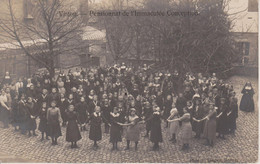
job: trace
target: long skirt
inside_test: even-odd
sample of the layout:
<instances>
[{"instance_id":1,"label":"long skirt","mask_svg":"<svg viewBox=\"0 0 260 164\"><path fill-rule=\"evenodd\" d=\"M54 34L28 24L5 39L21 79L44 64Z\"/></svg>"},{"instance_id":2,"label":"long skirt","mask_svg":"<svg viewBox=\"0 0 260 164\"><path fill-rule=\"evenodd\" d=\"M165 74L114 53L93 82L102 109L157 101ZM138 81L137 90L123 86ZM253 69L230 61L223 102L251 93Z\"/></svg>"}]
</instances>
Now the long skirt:
<instances>
[{"instance_id":1,"label":"long skirt","mask_svg":"<svg viewBox=\"0 0 260 164\"><path fill-rule=\"evenodd\" d=\"M152 130L151 129L152 124L151 121L147 121L146 124L146 130L148 131Z\"/></svg>"},{"instance_id":2,"label":"long skirt","mask_svg":"<svg viewBox=\"0 0 260 164\"><path fill-rule=\"evenodd\" d=\"M181 139L182 143L186 144L190 144L189 143L192 137L192 127L190 122L182 122L181 133Z\"/></svg>"},{"instance_id":3,"label":"long skirt","mask_svg":"<svg viewBox=\"0 0 260 164\"><path fill-rule=\"evenodd\" d=\"M49 135L49 131L47 123L47 120L45 119L41 119L39 125L38 130L41 132L43 132L47 134L48 135Z\"/></svg>"},{"instance_id":4,"label":"long skirt","mask_svg":"<svg viewBox=\"0 0 260 164\"><path fill-rule=\"evenodd\" d=\"M197 134L202 134L203 133L204 123L205 122L199 122L193 121L192 124L192 130Z\"/></svg>"},{"instance_id":5,"label":"long skirt","mask_svg":"<svg viewBox=\"0 0 260 164\"><path fill-rule=\"evenodd\" d=\"M203 134L203 138L204 137L214 144L216 141L216 120L214 119L210 119L209 121L208 119L205 123Z\"/></svg>"},{"instance_id":6,"label":"long skirt","mask_svg":"<svg viewBox=\"0 0 260 164\"><path fill-rule=\"evenodd\" d=\"M139 124L137 124L133 126L129 126L127 129L126 134L126 140L134 141L136 142L140 140L140 128Z\"/></svg>"},{"instance_id":7,"label":"long skirt","mask_svg":"<svg viewBox=\"0 0 260 164\"><path fill-rule=\"evenodd\" d=\"M89 135L89 139L95 141L100 141L102 139L102 135L101 126L102 125L96 126L91 125L90 128Z\"/></svg>"},{"instance_id":8,"label":"long skirt","mask_svg":"<svg viewBox=\"0 0 260 164\"><path fill-rule=\"evenodd\" d=\"M64 123L67 122L67 116L64 109L59 111L61 112L61 115L62 120Z\"/></svg>"},{"instance_id":9,"label":"long skirt","mask_svg":"<svg viewBox=\"0 0 260 164\"><path fill-rule=\"evenodd\" d=\"M60 136L62 136L60 124L58 120L53 122L52 122L48 124L49 132L49 136L57 138Z\"/></svg>"},{"instance_id":10,"label":"long skirt","mask_svg":"<svg viewBox=\"0 0 260 164\"><path fill-rule=\"evenodd\" d=\"M20 117L18 112L17 111L13 111L11 115L12 115L12 125L15 126L19 126L20 122L20 118L18 117Z\"/></svg>"},{"instance_id":11,"label":"long skirt","mask_svg":"<svg viewBox=\"0 0 260 164\"><path fill-rule=\"evenodd\" d=\"M79 123L82 124L86 123L87 118L87 114L85 113L80 113L79 116Z\"/></svg>"},{"instance_id":12,"label":"long skirt","mask_svg":"<svg viewBox=\"0 0 260 164\"><path fill-rule=\"evenodd\" d=\"M170 123L169 132L172 136L172 134L177 134L179 129L179 122L177 121L172 122Z\"/></svg>"},{"instance_id":13,"label":"long skirt","mask_svg":"<svg viewBox=\"0 0 260 164\"><path fill-rule=\"evenodd\" d=\"M36 121L36 119L31 118L27 118L27 123L26 130L30 131L31 130L36 130L37 126Z\"/></svg>"},{"instance_id":14,"label":"long skirt","mask_svg":"<svg viewBox=\"0 0 260 164\"><path fill-rule=\"evenodd\" d=\"M254 111L254 101L252 97L248 94L244 94L242 97L240 104L240 110L248 112L250 112Z\"/></svg>"},{"instance_id":15,"label":"long skirt","mask_svg":"<svg viewBox=\"0 0 260 164\"><path fill-rule=\"evenodd\" d=\"M110 128L110 141L111 143L120 142L122 141L122 136L121 138L122 134L122 128L120 126L112 124Z\"/></svg>"},{"instance_id":16,"label":"long skirt","mask_svg":"<svg viewBox=\"0 0 260 164\"><path fill-rule=\"evenodd\" d=\"M76 142L80 140L82 138L80 133L79 128L76 122L77 121L69 121L67 126L66 133L66 141L71 142Z\"/></svg>"},{"instance_id":17,"label":"long skirt","mask_svg":"<svg viewBox=\"0 0 260 164\"><path fill-rule=\"evenodd\" d=\"M162 135L161 124L153 124L155 125L151 127L151 133L150 138L151 142L156 143L162 142L163 140L162 139Z\"/></svg>"}]
</instances>

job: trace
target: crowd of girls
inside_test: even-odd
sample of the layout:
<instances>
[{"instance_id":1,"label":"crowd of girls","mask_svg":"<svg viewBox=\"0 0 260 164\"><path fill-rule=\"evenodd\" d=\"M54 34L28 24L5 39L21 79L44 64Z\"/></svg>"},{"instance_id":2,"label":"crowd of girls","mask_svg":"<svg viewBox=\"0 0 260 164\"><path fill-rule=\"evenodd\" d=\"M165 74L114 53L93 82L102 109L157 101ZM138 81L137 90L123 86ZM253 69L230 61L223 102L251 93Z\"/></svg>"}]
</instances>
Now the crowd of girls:
<instances>
[{"instance_id":1,"label":"crowd of girls","mask_svg":"<svg viewBox=\"0 0 260 164\"><path fill-rule=\"evenodd\" d=\"M176 69L174 72L166 71L163 72L152 70L146 65L137 68L127 66L123 63L112 67L102 68L77 69L74 72L70 70L66 73L61 70L57 76L51 77L48 71L34 75L30 78L21 78L17 80L13 80L7 72L2 82L2 89L0 97L1 109L0 117L4 128L8 128L10 123L14 126L15 130L29 136L37 136L37 129L41 132L41 140L47 139L51 139L53 145L57 145L58 138L62 135L61 128L66 128L66 141L71 142L71 148L76 148L78 140L82 139L81 132L87 130L89 125L88 138L93 141L93 149L99 148L98 141L102 140L102 127L104 124L104 133L110 134L110 142L112 145L112 150L118 150L118 143L122 141L123 136L126 140L126 150L130 149L131 142L135 143L135 150L137 150L140 139L141 131L141 127L145 126L146 131L144 137L149 137L150 141L154 144L152 150L159 150L159 143L163 142L162 127L163 121L170 140L174 145L177 141L182 143L182 150L188 150L192 136L198 139L205 139L206 145L213 146L216 141L216 137L224 139L226 134L234 134L236 129L236 120L238 116L238 101L232 85L226 83L217 77L215 73L208 75L204 75L201 73L194 74L189 72L181 76ZM254 107L253 96L254 92L250 83L247 83L242 91L243 95L240 105L240 109L244 111L253 111Z\"/></svg>"}]
</instances>

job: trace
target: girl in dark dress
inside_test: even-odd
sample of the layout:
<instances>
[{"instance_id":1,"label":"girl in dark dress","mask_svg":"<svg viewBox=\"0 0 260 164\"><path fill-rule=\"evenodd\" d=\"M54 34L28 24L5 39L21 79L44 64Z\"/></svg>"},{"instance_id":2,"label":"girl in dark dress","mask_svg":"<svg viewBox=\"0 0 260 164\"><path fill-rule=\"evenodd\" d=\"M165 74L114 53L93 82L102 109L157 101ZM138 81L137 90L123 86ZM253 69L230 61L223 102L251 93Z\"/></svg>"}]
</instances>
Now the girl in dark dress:
<instances>
[{"instance_id":1,"label":"girl in dark dress","mask_svg":"<svg viewBox=\"0 0 260 164\"><path fill-rule=\"evenodd\" d=\"M18 103L19 105L18 94L16 94L13 101L12 102L12 106L11 104L12 110L12 117L13 125L15 129L15 131L18 131L17 127L19 127L20 121L20 113Z\"/></svg>"},{"instance_id":2,"label":"girl in dark dress","mask_svg":"<svg viewBox=\"0 0 260 164\"><path fill-rule=\"evenodd\" d=\"M113 112L110 113L111 128L110 129L110 141L113 145L113 149L112 147L111 151L116 150L118 150L117 145L117 143L122 141L121 134L122 127L117 123L122 123L123 121L122 122L122 117L120 117L120 112L119 112L117 107L114 107Z\"/></svg>"},{"instance_id":3,"label":"girl in dark dress","mask_svg":"<svg viewBox=\"0 0 260 164\"><path fill-rule=\"evenodd\" d=\"M151 121L151 134L150 139L154 144L153 150L159 150L159 142L162 142L163 141L162 138L161 121L161 117L160 108L156 106L155 106L153 110L154 111L153 114Z\"/></svg>"},{"instance_id":4,"label":"girl in dark dress","mask_svg":"<svg viewBox=\"0 0 260 164\"><path fill-rule=\"evenodd\" d=\"M41 133L42 135L41 141L45 140L44 139L44 132L46 136L47 141L48 139L49 141L48 134L49 136L48 132L47 117L47 102L43 102L42 105L42 106L39 111L39 115L40 121L38 129Z\"/></svg>"},{"instance_id":5,"label":"girl in dark dress","mask_svg":"<svg viewBox=\"0 0 260 164\"><path fill-rule=\"evenodd\" d=\"M95 113L94 111L92 115L91 113L89 120L90 118L90 126L89 139L93 141L94 141L94 144L93 147L95 151L98 147L97 142L98 140L99 142L102 138L101 125L102 120L101 118L100 107L98 106L95 107Z\"/></svg>"},{"instance_id":6,"label":"girl in dark dress","mask_svg":"<svg viewBox=\"0 0 260 164\"><path fill-rule=\"evenodd\" d=\"M37 104L37 105L40 109L42 107L42 103L44 102L48 103L49 101L48 90L44 88L43 90L42 88L42 94L39 94Z\"/></svg>"},{"instance_id":7,"label":"girl in dark dress","mask_svg":"<svg viewBox=\"0 0 260 164\"><path fill-rule=\"evenodd\" d=\"M196 98L195 101L195 105L194 103L193 109L191 115L191 117L198 120L202 119L204 114L203 107L202 107L200 99ZM203 124L202 120L201 122L199 122L192 120L192 129L196 134L195 138L200 138L201 133L202 135L203 129Z\"/></svg>"},{"instance_id":8,"label":"girl in dark dress","mask_svg":"<svg viewBox=\"0 0 260 164\"><path fill-rule=\"evenodd\" d=\"M85 99L86 98L82 97L81 96L80 101L77 105L76 103L76 111L78 115L78 120L79 118L78 123L79 121L81 131L86 130L85 124L87 119L87 102L86 104Z\"/></svg>"},{"instance_id":9,"label":"girl in dark dress","mask_svg":"<svg viewBox=\"0 0 260 164\"><path fill-rule=\"evenodd\" d=\"M172 105L172 100L171 95L167 95L167 98L164 103L163 117L166 123L166 129L168 127L168 123L167 120L170 115L170 113Z\"/></svg>"},{"instance_id":10,"label":"girl in dark dress","mask_svg":"<svg viewBox=\"0 0 260 164\"><path fill-rule=\"evenodd\" d=\"M238 117L238 109L237 98L235 96L235 92L232 92L232 97L230 99L230 104L229 108L230 110L228 114L227 113L228 118L229 132L233 134L235 133L236 127L236 120Z\"/></svg>"},{"instance_id":11,"label":"girl in dark dress","mask_svg":"<svg viewBox=\"0 0 260 164\"><path fill-rule=\"evenodd\" d=\"M69 105L67 104L69 104L67 100L66 99L64 94L60 94L59 107L61 114L62 122L62 126L65 127L67 123L67 119L66 110Z\"/></svg>"},{"instance_id":12,"label":"girl in dark dress","mask_svg":"<svg viewBox=\"0 0 260 164\"><path fill-rule=\"evenodd\" d=\"M227 122L228 124L227 116L228 108L225 102L225 98L221 98L220 101L219 108L217 110L217 127L218 137L222 139L225 139L225 135L227 134L228 130L228 126Z\"/></svg>"},{"instance_id":13,"label":"girl in dark dress","mask_svg":"<svg viewBox=\"0 0 260 164\"><path fill-rule=\"evenodd\" d=\"M18 120L19 124L19 129L20 129L22 134L25 134L26 130L26 128L27 124L26 126L27 121L26 123L27 117L26 118L27 114L27 111L25 106L26 104L25 96L23 93L21 96L21 99L18 104L18 111L19 115L18 113L19 122Z\"/></svg>"},{"instance_id":14,"label":"girl in dark dress","mask_svg":"<svg viewBox=\"0 0 260 164\"><path fill-rule=\"evenodd\" d=\"M152 115L153 114L153 110L149 102L146 102L145 104L144 111L143 116L144 114L144 119L146 123L146 135L143 137L149 137L149 133L151 130L151 120L149 119Z\"/></svg>"},{"instance_id":15,"label":"girl in dark dress","mask_svg":"<svg viewBox=\"0 0 260 164\"><path fill-rule=\"evenodd\" d=\"M60 137L62 134L61 135L60 119L61 115L60 113L60 109L56 107L56 102L54 101L51 102L51 106L52 107L48 108L47 113L47 120L49 131L49 133L52 139L52 145L57 145L57 141L58 137Z\"/></svg>"},{"instance_id":16,"label":"girl in dark dress","mask_svg":"<svg viewBox=\"0 0 260 164\"><path fill-rule=\"evenodd\" d=\"M105 133L109 133L109 128L110 116L110 112L112 112L111 106L110 105L108 99L105 99L103 105L101 107L101 112L102 110L105 126Z\"/></svg>"},{"instance_id":17,"label":"girl in dark dress","mask_svg":"<svg viewBox=\"0 0 260 164\"><path fill-rule=\"evenodd\" d=\"M151 132L150 139L152 143L154 143L153 149L151 150L155 151L158 151L159 149L159 142L160 142L164 141L162 139L161 120L161 116L160 109L158 106L154 106L153 109L153 113L151 117L149 119L151 122Z\"/></svg>"},{"instance_id":18,"label":"girl in dark dress","mask_svg":"<svg viewBox=\"0 0 260 164\"><path fill-rule=\"evenodd\" d=\"M36 132L35 134L36 127L37 129L36 118L38 114L37 110L36 112L35 103L33 101L32 97L28 97L28 100L26 105L25 106L28 113L27 118L27 129L29 134L29 138L31 135L31 131L32 131L34 136L37 136Z\"/></svg>"},{"instance_id":19,"label":"girl in dark dress","mask_svg":"<svg viewBox=\"0 0 260 164\"><path fill-rule=\"evenodd\" d=\"M74 106L72 105L70 105L67 112L66 112L68 120L68 122L66 132L66 140L67 142L71 142L71 148L75 148L79 147L77 145L77 141L78 141L82 138L81 136L77 122L77 114L75 110L74 111Z\"/></svg>"},{"instance_id":20,"label":"girl in dark dress","mask_svg":"<svg viewBox=\"0 0 260 164\"><path fill-rule=\"evenodd\" d=\"M248 112L250 112L254 111L254 99L253 101L254 89L252 87L251 83L249 82L247 82L244 87L241 93L243 94L240 104L240 110Z\"/></svg>"}]
</instances>

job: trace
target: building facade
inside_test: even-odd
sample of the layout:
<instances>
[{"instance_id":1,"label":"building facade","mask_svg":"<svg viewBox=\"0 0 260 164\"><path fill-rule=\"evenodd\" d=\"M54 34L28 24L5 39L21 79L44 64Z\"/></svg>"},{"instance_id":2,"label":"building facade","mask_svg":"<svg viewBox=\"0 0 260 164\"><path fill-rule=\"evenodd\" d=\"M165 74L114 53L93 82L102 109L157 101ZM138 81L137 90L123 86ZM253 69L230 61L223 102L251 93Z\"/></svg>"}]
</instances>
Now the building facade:
<instances>
[{"instance_id":1,"label":"building facade","mask_svg":"<svg viewBox=\"0 0 260 164\"><path fill-rule=\"evenodd\" d=\"M228 5L228 9L227 9L231 19L233 20L233 28L231 32L233 32L237 43L236 44L240 54L237 54L242 56L241 63L242 65L253 66L258 66L258 0L231 0Z\"/></svg>"}]
</instances>

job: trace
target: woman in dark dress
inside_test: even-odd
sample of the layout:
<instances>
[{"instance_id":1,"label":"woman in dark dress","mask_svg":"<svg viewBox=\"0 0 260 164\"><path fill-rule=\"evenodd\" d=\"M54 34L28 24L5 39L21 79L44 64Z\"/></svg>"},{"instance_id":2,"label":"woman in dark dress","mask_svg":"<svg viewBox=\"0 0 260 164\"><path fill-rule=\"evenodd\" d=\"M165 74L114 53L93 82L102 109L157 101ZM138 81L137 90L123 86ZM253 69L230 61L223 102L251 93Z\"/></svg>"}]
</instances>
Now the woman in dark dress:
<instances>
[{"instance_id":1,"label":"woman in dark dress","mask_svg":"<svg viewBox=\"0 0 260 164\"><path fill-rule=\"evenodd\" d=\"M94 144L93 147L95 151L98 147L97 142L98 140L99 142L102 138L101 125L102 120L100 111L100 107L98 106L95 107L95 113L94 111L92 115L91 113L89 120L90 118L90 126L89 139L93 141L94 141Z\"/></svg>"},{"instance_id":2,"label":"woman in dark dress","mask_svg":"<svg viewBox=\"0 0 260 164\"><path fill-rule=\"evenodd\" d=\"M36 132L35 134L36 127L37 129L36 118L38 114L35 107L35 103L33 101L32 97L28 97L28 100L25 106L28 113L27 116L27 127L29 138L31 135L31 131L32 131L34 136L37 136Z\"/></svg>"},{"instance_id":3,"label":"woman in dark dress","mask_svg":"<svg viewBox=\"0 0 260 164\"><path fill-rule=\"evenodd\" d=\"M71 142L71 148L75 148L79 147L77 145L77 141L78 141L82 138L81 136L77 122L77 114L75 110L74 111L74 106L72 105L70 105L67 112L66 112L68 120L68 122L66 132L66 140L67 142Z\"/></svg>"},{"instance_id":4,"label":"woman in dark dress","mask_svg":"<svg viewBox=\"0 0 260 164\"><path fill-rule=\"evenodd\" d=\"M38 129L40 131L42 135L41 141L45 140L44 139L44 132L46 136L47 141L48 140L49 140L48 136L49 134L47 122L47 102L43 102L42 105L42 106L39 111L39 115L40 121Z\"/></svg>"},{"instance_id":5,"label":"woman in dark dress","mask_svg":"<svg viewBox=\"0 0 260 164\"><path fill-rule=\"evenodd\" d=\"M62 134L61 135L60 119L61 115L60 113L60 109L56 107L56 102L54 101L51 102L51 106L52 107L48 108L47 113L47 121L49 130L49 134L52 139L52 145L57 145L57 141L58 137L60 137Z\"/></svg>"},{"instance_id":6,"label":"woman in dark dress","mask_svg":"<svg viewBox=\"0 0 260 164\"><path fill-rule=\"evenodd\" d=\"M248 112L250 112L254 111L254 99L253 101L254 89L252 87L251 83L249 82L247 82L244 87L241 93L243 94L240 104L240 110Z\"/></svg>"},{"instance_id":7,"label":"woman in dark dress","mask_svg":"<svg viewBox=\"0 0 260 164\"><path fill-rule=\"evenodd\" d=\"M121 134L122 127L117 123L122 123L122 117L120 117L120 112L119 112L117 107L114 107L113 112L110 113L110 119L111 123L110 132L110 143L114 144L113 145L113 149L112 147L111 151L116 150L118 150L117 145L117 143L122 141Z\"/></svg>"},{"instance_id":8,"label":"woman in dark dress","mask_svg":"<svg viewBox=\"0 0 260 164\"><path fill-rule=\"evenodd\" d=\"M158 151L159 149L159 142L160 142L164 141L162 139L161 120L161 116L160 109L158 106L154 106L153 109L153 113L151 117L152 118L149 118L151 122L151 132L150 139L153 144L154 142L154 145L152 150L154 151Z\"/></svg>"}]
</instances>

